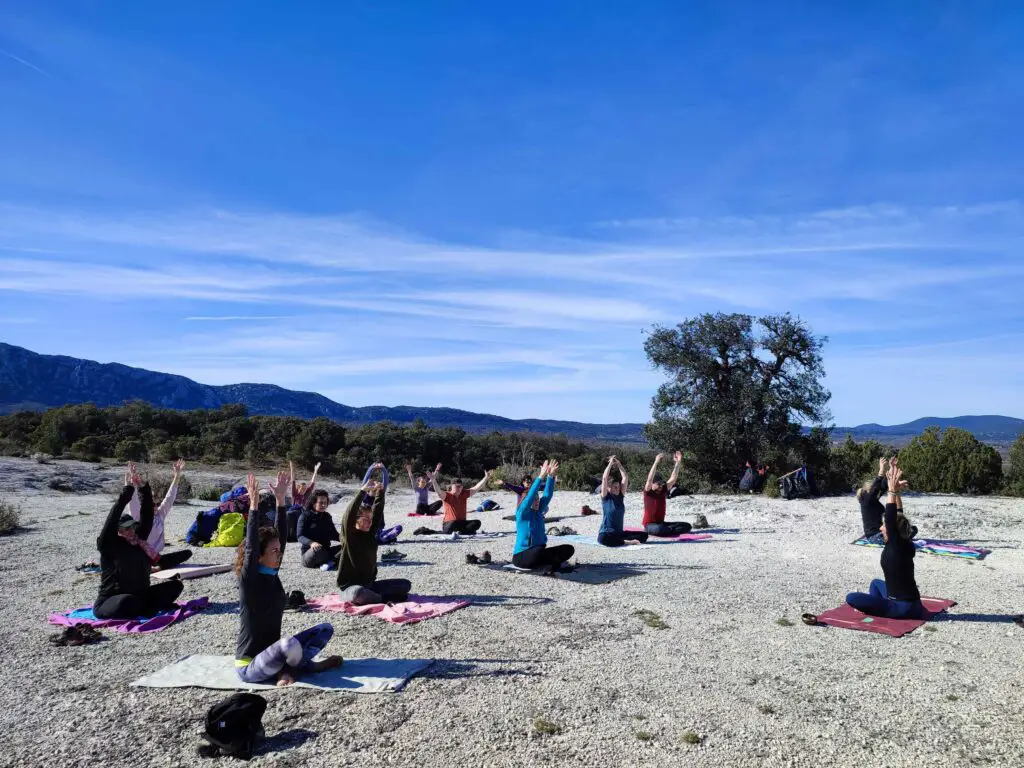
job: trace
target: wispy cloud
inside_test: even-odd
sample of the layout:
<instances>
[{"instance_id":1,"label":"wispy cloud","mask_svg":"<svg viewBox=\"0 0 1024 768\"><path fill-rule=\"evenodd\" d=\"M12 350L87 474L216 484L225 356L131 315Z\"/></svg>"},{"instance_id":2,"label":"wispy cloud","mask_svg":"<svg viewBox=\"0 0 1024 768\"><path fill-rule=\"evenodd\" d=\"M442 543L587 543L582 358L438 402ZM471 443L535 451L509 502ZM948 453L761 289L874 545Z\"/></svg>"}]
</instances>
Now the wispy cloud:
<instances>
[{"instance_id":1,"label":"wispy cloud","mask_svg":"<svg viewBox=\"0 0 1024 768\"><path fill-rule=\"evenodd\" d=\"M0 54L48 78L53 79L53 75L40 67L0 47Z\"/></svg>"}]
</instances>

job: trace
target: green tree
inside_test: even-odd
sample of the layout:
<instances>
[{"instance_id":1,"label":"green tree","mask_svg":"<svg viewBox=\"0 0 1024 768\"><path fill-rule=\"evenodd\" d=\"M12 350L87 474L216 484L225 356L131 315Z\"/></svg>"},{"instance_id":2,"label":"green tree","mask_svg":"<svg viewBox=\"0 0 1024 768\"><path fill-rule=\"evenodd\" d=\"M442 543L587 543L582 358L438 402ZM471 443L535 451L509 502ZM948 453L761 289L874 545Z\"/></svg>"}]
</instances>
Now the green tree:
<instances>
[{"instance_id":1,"label":"green tree","mask_svg":"<svg viewBox=\"0 0 1024 768\"><path fill-rule=\"evenodd\" d=\"M1024 432L1020 435L1010 448L1008 460L1008 467L1006 475L1006 491L1015 495L1024 495Z\"/></svg>"},{"instance_id":2,"label":"green tree","mask_svg":"<svg viewBox=\"0 0 1024 768\"><path fill-rule=\"evenodd\" d=\"M145 445L141 440L133 439L119 441L114 450L114 457L120 461L146 461L148 458L148 452Z\"/></svg>"},{"instance_id":3,"label":"green tree","mask_svg":"<svg viewBox=\"0 0 1024 768\"><path fill-rule=\"evenodd\" d=\"M744 464L786 455L799 447L801 423L822 424L831 418L826 406L831 396L822 385L824 374L821 352L827 338L814 336L806 324L788 314L755 318L747 315L718 313L690 319L673 328L655 327L644 344L650 362L670 377L652 400L653 420L644 429L650 443L667 450L683 449L695 455L699 472L716 482L731 481Z\"/></svg>"},{"instance_id":4,"label":"green tree","mask_svg":"<svg viewBox=\"0 0 1024 768\"><path fill-rule=\"evenodd\" d=\"M956 428L949 428L943 432L937 427L930 427L899 452L900 463L912 489L927 492L987 494L997 490L1002 479L1002 459L995 449L978 441L970 432Z\"/></svg>"}]
</instances>

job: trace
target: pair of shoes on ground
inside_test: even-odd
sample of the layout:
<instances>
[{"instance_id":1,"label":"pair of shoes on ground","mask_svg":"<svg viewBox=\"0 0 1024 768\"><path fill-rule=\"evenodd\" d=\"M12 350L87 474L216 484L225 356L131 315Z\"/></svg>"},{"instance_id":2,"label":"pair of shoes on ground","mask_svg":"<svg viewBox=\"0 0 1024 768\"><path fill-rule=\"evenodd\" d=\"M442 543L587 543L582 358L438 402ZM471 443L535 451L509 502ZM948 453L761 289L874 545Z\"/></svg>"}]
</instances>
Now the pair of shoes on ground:
<instances>
[{"instance_id":1,"label":"pair of shoes on ground","mask_svg":"<svg viewBox=\"0 0 1024 768\"><path fill-rule=\"evenodd\" d=\"M61 632L51 636L49 641L53 644L59 646L80 646L94 643L103 639L103 635L91 625L80 623L66 628Z\"/></svg>"},{"instance_id":2,"label":"pair of shoes on ground","mask_svg":"<svg viewBox=\"0 0 1024 768\"><path fill-rule=\"evenodd\" d=\"M584 505L581 509L581 516L588 516L600 514L597 511L589 507L588 505Z\"/></svg>"},{"instance_id":3,"label":"pair of shoes on ground","mask_svg":"<svg viewBox=\"0 0 1024 768\"><path fill-rule=\"evenodd\" d=\"M287 595L285 610L299 610L305 608L306 604L306 600L302 591L294 590Z\"/></svg>"},{"instance_id":4,"label":"pair of shoes on ground","mask_svg":"<svg viewBox=\"0 0 1024 768\"><path fill-rule=\"evenodd\" d=\"M548 528L546 532L548 536L561 536L578 535L578 532L574 529L568 526L553 526Z\"/></svg>"},{"instance_id":5,"label":"pair of shoes on ground","mask_svg":"<svg viewBox=\"0 0 1024 768\"><path fill-rule=\"evenodd\" d=\"M395 562L403 560L407 558L406 554L393 548L388 550L387 550L381 554L380 558L382 562Z\"/></svg>"},{"instance_id":6,"label":"pair of shoes on ground","mask_svg":"<svg viewBox=\"0 0 1024 768\"><path fill-rule=\"evenodd\" d=\"M86 573L98 573L102 571L101 567L98 563L91 561L75 566L75 571Z\"/></svg>"},{"instance_id":7,"label":"pair of shoes on ground","mask_svg":"<svg viewBox=\"0 0 1024 768\"><path fill-rule=\"evenodd\" d=\"M492 561L492 557L489 551L485 551L479 556L469 552L466 556L466 564L490 564Z\"/></svg>"},{"instance_id":8,"label":"pair of shoes on ground","mask_svg":"<svg viewBox=\"0 0 1024 768\"><path fill-rule=\"evenodd\" d=\"M705 515L704 514L697 515L694 523L691 529L704 529L711 528Z\"/></svg>"}]
</instances>

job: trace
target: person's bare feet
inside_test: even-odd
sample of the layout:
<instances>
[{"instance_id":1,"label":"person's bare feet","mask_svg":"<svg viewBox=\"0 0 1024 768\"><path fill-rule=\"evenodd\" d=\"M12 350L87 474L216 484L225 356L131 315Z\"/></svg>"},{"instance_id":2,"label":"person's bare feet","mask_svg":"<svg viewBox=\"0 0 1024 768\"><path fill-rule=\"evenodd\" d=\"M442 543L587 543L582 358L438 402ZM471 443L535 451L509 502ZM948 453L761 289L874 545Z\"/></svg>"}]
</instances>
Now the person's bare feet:
<instances>
[{"instance_id":1,"label":"person's bare feet","mask_svg":"<svg viewBox=\"0 0 1024 768\"><path fill-rule=\"evenodd\" d=\"M284 687L289 686L295 683L295 677L292 670L290 668L286 668L279 673L277 684L278 687Z\"/></svg>"},{"instance_id":2,"label":"person's bare feet","mask_svg":"<svg viewBox=\"0 0 1024 768\"><path fill-rule=\"evenodd\" d=\"M310 670L315 673L329 669L337 668L343 664L343 657L339 656L330 656L318 661L313 661L310 666Z\"/></svg>"}]
</instances>

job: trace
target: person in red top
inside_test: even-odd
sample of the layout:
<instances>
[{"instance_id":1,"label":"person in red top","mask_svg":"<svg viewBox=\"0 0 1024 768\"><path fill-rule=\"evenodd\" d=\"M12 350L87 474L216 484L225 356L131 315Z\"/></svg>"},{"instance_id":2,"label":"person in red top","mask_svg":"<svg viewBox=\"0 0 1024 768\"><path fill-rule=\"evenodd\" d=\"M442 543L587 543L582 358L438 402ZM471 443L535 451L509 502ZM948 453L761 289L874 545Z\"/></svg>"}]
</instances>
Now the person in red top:
<instances>
[{"instance_id":1,"label":"person in red top","mask_svg":"<svg viewBox=\"0 0 1024 768\"><path fill-rule=\"evenodd\" d=\"M656 457L650 471L645 485L643 526L646 533L658 537L674 537L687 533L691 530L691 524L684 522L666 522L665 518L668 498L670 491L676 484L683 457L681 452L676 451L674 455L674 468L666 484L658 473L659 464L664 459L664 455L659 453Z\"/></svg>"},{"instance_id":2,"label":"person in red top","mask_svg":"<svg viewBox=\"0 0 1024 768\"><path fill-rule=\"evenodd\" d=\"M430 479L436 494L443 500L444 513L442 523L442 533L447 534L475 535L481 527L481 520L466 520L468 499L486 486L493 471L487 470L482 480L474 486L468 489L463 486L461 479L456 478L452 482L448 491L442 489L437 479L443 465L438 464ZM414 531L415 535L435 534L439 532L425 527Z\"/></svg>"}]
</instances>

